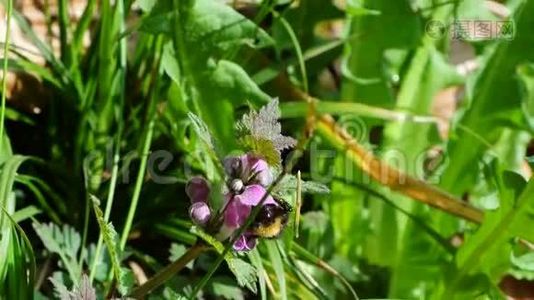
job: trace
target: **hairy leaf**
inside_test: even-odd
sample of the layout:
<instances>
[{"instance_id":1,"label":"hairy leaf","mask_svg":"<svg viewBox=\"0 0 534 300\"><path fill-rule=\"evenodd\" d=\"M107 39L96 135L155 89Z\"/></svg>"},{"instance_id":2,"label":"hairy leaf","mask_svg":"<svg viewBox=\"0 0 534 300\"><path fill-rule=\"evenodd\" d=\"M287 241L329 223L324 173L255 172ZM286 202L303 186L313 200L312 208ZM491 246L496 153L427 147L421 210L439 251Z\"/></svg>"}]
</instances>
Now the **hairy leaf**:
<instances>
[{"instance_id":1,"label":"hairy leaf","mask_svg":"<svg viewBox=\"0 0 534 300\"><path fill-rule=\"evenodd\" d=\"M236 257L230 252L228 252L225 257L225 260L230 270L234 275L239 285L247 288L254 293L257 293L256 283L257 281L257 272L255 268L250 264L241 259ZM213 237L203 231L197 227L192 227L191 232L198 236L210 245L214 247L216 251L220 254L224 252L224 245L219 241Z\"/></svg>"},{"instance_id":2,"label":"hairy leaf","mask_svg":"<svg viewBox=\"0 0 534 300\"><path fill-rule=\"evenodd\" d=\"M296 142L293 138L281 135L281 126L278 120L280 117L280 112L278 104L278 99L273 99L268 104L261 108L259 112L253 111L243 116L242 120L238 123L237 128L239 134L249 134L254 138L260 140L267 140L272 141L274 148L279 151L290 148L295 146Z\"/></svg>"},{"instance_id":3,"label":"hairy leaf","mask_svg":"<svg viewBox=\"0 0 534 300\"><path fill-rule=\"evenodd\" d=\"M259 112L253 110L247 114L243 115L242 120L236 124L236 128L238 137L242 146L248 150L253 152L263 157L270 165L277 166L281 165L280 151L293 147L297 144L295 139L281 134L281 124L277 121L280 117L280 111L278 105L278 99L273 99L268 104L261 108Z\"/></svg>"},{"instance_id":4,"label":"hairy leaf","mask_svg":"<svg viewBox=\"0 0 534 300\"><path fill-rule=\"evenodd\" d=\"M297 177L293 175L287 174L277 186L273 192L277 194L286 194L295 193L297 186ZM312 181L305 181L301 180L301 193L318 194L326 194L330 193L330 189L324 184Z\"/></svg>"},{"instance_id":5,"label":"hairy leaf","mask_svg":"<svg viewBox=\"0 0 534 300\"><path fill-rule=\"evenodd\" d=\"M59 281L52 277L49 278L53 285L55 290L56 295L62 300L96 300L96 290L92 287L88 277L85 273L81 279L78 287L73 287L72 291L68 291L68 290L63 283Z\"/></svg>"},{"instance_id":6,"label":"hairy leaf","mask_svg":"<svg viewBox=\"0 0 534 300\"><path fill-rule=\"evenodd\" d=\"M133 284L133 279L130 271L121 267L121 254L119 248L115 247L118 245L118 236L112 224L105 222L103 213L99 206L100 201L94 195L90 195L94 210L102 236L110 257L113 273L118 285L119 292L123 295L127 295Z\"/></svg>"}]
</instances>

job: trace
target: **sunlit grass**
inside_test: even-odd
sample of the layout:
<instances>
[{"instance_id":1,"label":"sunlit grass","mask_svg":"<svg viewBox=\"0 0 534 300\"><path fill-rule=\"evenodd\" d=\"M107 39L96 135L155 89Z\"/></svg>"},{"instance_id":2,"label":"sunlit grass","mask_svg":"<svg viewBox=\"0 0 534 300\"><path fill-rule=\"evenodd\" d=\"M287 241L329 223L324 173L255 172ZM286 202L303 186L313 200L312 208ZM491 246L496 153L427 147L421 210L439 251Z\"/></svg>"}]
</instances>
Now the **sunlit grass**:
<instances>
[{"instance_id":1,"label":"sunlit grass","mask_svg":"<svg viewBox=\"0 0 534 300\"><path fill-rule=\"evenodd\" d=\"M4 0L5 18L2 65L0 133L0 299L53 299L85 290L100 299L130 296L152 299L209 298L313 299L385 298L398 299L473 299L477 296L501 298L514 293L503 282L522 284L534 280L532 267L533 213L532 151L534 79L534 38L532 34L534 0L496 2L477 0L437 3L430 1L214 1L210 0L136 1L58 1L34 12L44 20L41 29L28 13L30 4ZM261 186L267 191L247 214L242 224L223 239L227 203L253 183L259 172L240 177L249 166L230 169L224 159L245 153L256 155L272 167L273 181ZM259 239L249 252L237 252L235 242L251 232L266 199L272 196L291 205L287 225L275 239ZM184 191L190 179L199 175L209 186L209 223L199 224L192 211L194 199ZM481 27L481 19L494 26L490 37L461 36ZM469 22L473 30L459 33L455 21ZM278 98L281 124L269 103ZM477 70L457 71L467 60ZM16 80L9 86L8 74Z\"/></svg>"}]
</instances>

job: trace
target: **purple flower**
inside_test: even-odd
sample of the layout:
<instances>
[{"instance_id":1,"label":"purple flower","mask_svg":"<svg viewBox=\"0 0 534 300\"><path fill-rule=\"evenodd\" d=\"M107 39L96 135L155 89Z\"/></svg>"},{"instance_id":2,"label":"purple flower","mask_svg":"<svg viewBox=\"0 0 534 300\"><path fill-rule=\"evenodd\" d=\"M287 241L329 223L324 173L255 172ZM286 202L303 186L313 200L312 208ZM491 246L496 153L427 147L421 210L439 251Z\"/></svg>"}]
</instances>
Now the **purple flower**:
<instances>
[{"instance_id":1,"label":"purple flower","mask_svg":"<svg viewBox=\"0 0 534 300\"><path fill-rule=\"evenodd\" d=\"M256 238L249 235L250 234L245 233L240 236L235 242L232 248L236 251L248 251L252 250L256 246L257 242Z\"/></svg>"},{"instance_id":2,"label":"purple flower","mask_svg":"<svg viewBox=\"0 0 534 300\"><path fill-rule=\"evenodd\" d=\"M186 192L190 199L192 203L190 207L189 212L191 219L197 224L201 225L205 225L209 220L211 216L211 210L208 204L208 198L210 191L209 185L205 179L199 176L197 176L190 179L186 186Z\"/></svg>"},{"instance_id":3,"label":"purple flower","mask_svg":"<svg viewBox=\"0 0 534 300\"><path fill-rule=\"evenodd\" d=\"M252 154L245 154L240 156L226 158L224 161L225 170L230 179L230 191L225 195L226 201L225 206L223 227L221 231L221 235L231 236L239 227L243 226L250 214L254 206L257 206L266 193L265 187L272 183L273 177L270 169L266 161ZM256 244L256 237L245 232L245 233L238 237L233 246L234 250L239 251L247 251L253 249ZM277 205L276 201L269 195L263 201L262 205L269 204L273 204Z\"/></svg>"},{"instance_id":4,"label":"purple flower","mask_svg":"<svg viewBox=\"0 0 534 300\"><path fill-rule=\"evenodd\" d=\"M226 195L227 205L224 215L225 224L229 227L239 227L243 225L250 214L253 207L259 204L266 192L266 189L260 185L251 185L245 187L244 191L240 194L232 194L230 193ZM269 194L264 201L262 205L269 204L276 204L276 202Z\"/></svg>"},{"instance_id":5,"label":"purple flower","mask_svg":"<svg viewBox=\"0 0 534 300\"><path fill-rule=\"evenodd\" d=\"M240 156L228 157L224 160L223 164L227 175L228 191L224 193L225 199L222 214L222 224L217 235L217 239L224 240L235 235L236 230L244 225L252 210L255 206L259 205L266 192L266 188L273 180L271 171L266 161L252 154L245 154ZM210 190L208 183L204 178L198 176L190 179L186 187L186 192L191 200L192 204L189 211L191 219L197 224L202 225L207 224L211 217L212 213L208 201ZM257 237L246 231L236 239L233 246L234 251L248 251L253 249L257 242ZM278 205L276 201L268 194L261 205L271 204Z\"/></svg>"},{"instance_id":6,"label":"purple flower","mask_svg":"<svg viewBox=\"0 0 534 300\"><path fill-rule=\"evenodd\" d=\"M267 190L262 186L258 184L254 184L245 187L243 192L240 194L227 193L226 198L226 207L224 213L224 225L227 233L232 233L240 227L244 225L254 206L259 205ZM233 246L234 250L239 251L245 251L250 250L256 245L256 237L255 237L244 232L236 241ZM262 205L271 204L277 205L277 203L269 194L263 202Z\"/></svg>"},{"instance_id":7,"label":"purple flower","mask_svg":"<svg viewBox=\"0 0 534 300\"><path fill-rule=\"evenodd\" d=\"M241 179L244 184L247 185L256 183L266 187L272 182L273 178L271 171L266 161L252 154L245 154L240 156L228 157L224 160L224 167L227 174L234 179Z\"/></svg>"}]
</instances>

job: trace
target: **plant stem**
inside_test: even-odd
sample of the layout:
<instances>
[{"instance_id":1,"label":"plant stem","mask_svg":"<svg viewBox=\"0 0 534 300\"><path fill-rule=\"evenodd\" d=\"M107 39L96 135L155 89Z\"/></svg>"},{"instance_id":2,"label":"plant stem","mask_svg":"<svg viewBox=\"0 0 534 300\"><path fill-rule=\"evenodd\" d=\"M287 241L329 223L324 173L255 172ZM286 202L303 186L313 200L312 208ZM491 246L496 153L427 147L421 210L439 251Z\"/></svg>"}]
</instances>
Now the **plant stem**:
<instances>
[{"instance_id":1,"label":"plant stem","mask_svg":"<svg viewBox=\"0 0 534 300\"><path fill-rule=\"evenodd\" d=\"M8 59L8 55L9 43L11 27L11 21L12 9L13 5L12 0L8 0L7 4L6 19L7 24L6 25L5 39L4 43L3 54L4 58L3 65L2 88L1 108L0 115L0 155L3 149L4 133L4 124L6 104L7 80Z\"/></svg>"},{"instance_id":2,"label":"plant stem","mask_svg":"<svg viewBox=\"0 0 534 300\"><path fill-rule=\"evenodd\" d=\"M147 109L147 114L148 126L143 144L141 160L131 201L125 225L122 232L120 243L120 251L124 250L136 210L142 186L146 171L146 166L151 145L157 111L156 110L156 106L158 98L159 76L158 70L160 66L163 47L160 47L160 43L156 39L156 53L158 53L155 63L155 67L152 69L150 86L148 94L150 100Z\"/></svg>"},{"instance_id":3,"label":"plant stem","mask_svg":"<svg viewBox=\"0 0 534 300\"><path fill-rule=\"evenodd\" d=\"M395 191L433 207L475 223L481 223L483 219L483 212L478 209L446 192L404 173L399 170L389 166L377 158L354 140L346 131L339 127L331 117L327 116L323 116L318 120L317 127L318 131L336 148L346 151L349 159L373 179Z\"/></svg>"},{"instance_id":4,"label":"plant stem","mask_svg":"<svg viewBox=\"0 0 534 300\"><path fill-rule=\"evenodd\" d=\"M299 258L306 260L310 263L315 265L319 267L328 273L339 279L343 285L347 288L353 297L353 299L358 300L359 298L357 294L352 287L345 277L323 260L313 254L297 243L292 243L292 251L296 254L300 256Z\"/></svg>"},{"instance_id":5,"label":"plant stem","mask_svg":"<svg viewBox=\"0 0 534 300\"><path fill-rule=\"evenodd\" d=\"M68 2L65 0L60 0L58 7L59 20L60 38L60 43L61 59L64 64L68 65L69 63L70 55L68 45L68 30L69 25L68 6Z\"/></svg>"},{"instance_id":6,"label":"plant stem","mask_svg":"<svg viewBox=\"0 0 534 300\"><path fill-rule=\"evenodd\" d=\"M353 137L337 124L335 120L328 114L317 115L316 125L317 131L329 142L336 148L347 153L347 157L366 174L381 184L386 186L393 190L430 206L472 222L480 224L484 218L484 212L461 200L445 191L416 178L404 173L399 170L388 165L374 155L357 142ZM293 98L308 102L312 101L318 103L318 100L286 83L286 80L281 80L281 83L290 88L290 93ZM385 177L383 174L389 174Z\"/></svg>"},{"instance_id":7,"label":"plant stem","mask_svg":"<svg viewBox=\"0 0 534 300\"><path fill-rule=\"evenodd\" d=\"M178 272L182 269L191 261L199 256L203 252L209 248L203 243L197 243L194 245L178 259L169 265L168 265L153 276L145 283L131 292L130 296L136 299L141 299L149 292L163 284L167 281Z\"/></svg>"},{"instance_id":8,"label":"plant stem","mask_svg":"<svg viewBox=\"0 0 534 300\"><path fill-rule=\"evenodd\" d=\"M113 158L113 163L110 184L106 201L106 206L104 214L104 219L106 223L108 222L113 204L115 189L118 177L120 154L120 146L124 124L122 115L120 113L116 115L118 126L117 133L115 138ZM126 85L126 71L127 66L126 39L121 39L119 42L118 58L119 62L119 71L121 74L121 85L119 101L119 111L123 111L125 99ZM96 267L101 253L101 249L103 245L103 236L100 232L95 253L95 257L92 263L89 279L91 283L96 272ZM123 32L125 25L125 16L124 7L122 1L118 1L117 6L121 19L119 32ZM88 19L89 21L95 4L95 0L90 0L87 9ZM80 29L81 31L80 36L83 36L84 29ZM88 26L88 22L87 24L83 26Z\"/></svg>"},{"instance_id":9,"label":"plant stem","mask_svg":"<svg viewBox=\"0 0 534 300\"><path fill-rule=\"evenodd\" d=\"M146 170L146 166L149 154L152 138L154 126L154 118L149 123L147 133L144 142L139 170L137 176L133 194L125 225L121 235L120 246L121 251L124 250L129 233L131 229L133 220L136 210Z\"/></svg>"},{"instance_id":10,"label":"plant stem","mask_svg":"<svg viewBox=\"0 0 534 300\"><path fill-rule=\"evenodd\" d=\"M273 10L272 9L273 14L279 20L289 36L294 48L296 55L298 59L302 81L304 91L308 94L308 86L307 73L305 63L300 45L297 37L291 26L286 19L281 16L280 14Z\"/></svg>"}]
</instances>

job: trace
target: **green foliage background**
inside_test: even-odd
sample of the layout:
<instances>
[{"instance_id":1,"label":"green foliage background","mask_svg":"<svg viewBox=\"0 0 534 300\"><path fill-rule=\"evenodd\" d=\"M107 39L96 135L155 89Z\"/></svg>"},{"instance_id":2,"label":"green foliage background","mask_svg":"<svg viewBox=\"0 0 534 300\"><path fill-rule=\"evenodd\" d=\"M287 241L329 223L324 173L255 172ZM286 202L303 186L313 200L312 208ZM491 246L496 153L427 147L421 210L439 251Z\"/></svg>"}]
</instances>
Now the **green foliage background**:
<instances>
[{"instance_id":1,"label":"green foliage background","mask_svg":"<svg viewBox=\"0 0 534 300\"><path fill-rule=\"evenodd\" d=\"M11 26L17 25L45 62L41 65L9 39L3 45L7 51L1 61L5 72L32 76L45 92L45 100L2 101L0 157L0 299L53 299L70 292L81 297L83 287L95 290L98 299L127 295L136 287L139 268L149 277L183 255L199 239L213 246L149 295L147 299L176 299L193 296L229 299L346 299L350 298L433 299L505 299L505 295L519 296L522 284L532 295L534 276L534 183L531 178L534 113L534 0L502 1L499 15L483 0L438 1L422 0L307 0L237 1L191 0L87 1L82 17L75 22L69 18L69 0L58 0L56 19L45 9L49 26L58 27L59 51L54 51L50 37L39 36L9 0L2 0ZM301 170L303 179L318 181L329 187L330 193L303 197L299 227L292 221L279 240L263 240L255 250L245 254L223 254L226 245L191 225L184 186L190 176L201 173L216 186L221 183L217 159L240 150L234 125L248 109L258 109L276 97L280 102L283 133L298 138L311 138L293 171ZM480 225L422 203L371 177L348 146L336 144L336 132L313 130L313 116L328 114L355 139L356 143L405 176L414 176L485 212ZM455 39L455 21L480 21L510 26L513 36L490 39ZM457 88L451 117L435 116L445 89ZM459 43L469 51L476 70L464 73L456 61ZM431 34L429 24L443 24L437 35ZM286 199L295 205L295 192L290 190ZM40 115L28 108L40 102ZM440 134L438 124L446 124L449 131ZM2 99L7 95L4 75ZM210 131L213 141L202 134ZM227 262L218 268L217 259Z\"/></svg>"}]
</instances>

